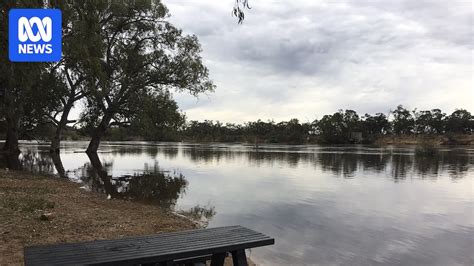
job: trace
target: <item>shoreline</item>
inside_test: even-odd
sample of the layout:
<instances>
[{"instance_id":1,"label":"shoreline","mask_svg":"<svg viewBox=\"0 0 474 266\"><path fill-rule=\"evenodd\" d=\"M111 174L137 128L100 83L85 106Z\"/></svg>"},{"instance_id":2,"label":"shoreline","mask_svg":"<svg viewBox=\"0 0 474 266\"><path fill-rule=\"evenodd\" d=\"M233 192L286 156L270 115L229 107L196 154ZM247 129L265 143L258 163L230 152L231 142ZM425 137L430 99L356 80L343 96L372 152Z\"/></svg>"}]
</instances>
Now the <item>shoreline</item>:
<instances>
[{"instance_id":1,"label":"shoreline","mask_svg":"<svg viewBox=\"0 0 474 266\"><path fill-rule=\"evenodd\" d=\"M300 143L278 142L269 142L265 140L260 140L257 145L265 145L269 144L284 145L347 145L360 144L381 146L398 145L430 145L438 147L455 146L474 146L474 134L451 134L431 135L425 134L395 135L390 134L386 135L376 135L367 137L358 142L338 143L327 143L322 141L316 137L312 137L306 141ZM170 140L166 141L160 140L147 140L139 138L123 139L113 139L105 137L102 142L150 142L173 143L209 144L214 143L218 143L256 145L254 141L234 141L208 140L204 139L196 140L192 139ZM86 138L75 140L66 138L66 139L61 140L67 142L87 142L91 139ZM50 140L36 140L37 143L42 144L49 144ZM20 140L20 143L25 142L34 142L34 140ZM0 143L5 141L0 139Z\"/></svg>"},{"instance_id":2,"label":"shoreline","mask_svg":"<svg viewBox=\"0 0 474 266\"><path fill-rule=\"evenodd\" d=\"M38 245L66 242L77 242L118 238L129 236L144 235L185 230L199 228L191 220L156 206L137 202L117 199L108 200L102 194L86 191L80 188L81 184L75 183L67 179L56 178L19 171L0 170L0 214L2 218L0 222L0 265L23 265L23 246Z\"/></svg>"}]
</instances>

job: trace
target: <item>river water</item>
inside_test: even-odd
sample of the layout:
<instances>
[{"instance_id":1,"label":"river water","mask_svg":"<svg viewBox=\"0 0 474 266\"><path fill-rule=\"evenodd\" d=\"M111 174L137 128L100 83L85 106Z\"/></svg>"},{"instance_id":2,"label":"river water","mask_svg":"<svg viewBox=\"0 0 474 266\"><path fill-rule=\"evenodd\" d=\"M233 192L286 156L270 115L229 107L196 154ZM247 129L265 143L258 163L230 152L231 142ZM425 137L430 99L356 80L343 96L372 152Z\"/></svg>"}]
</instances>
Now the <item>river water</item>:
<instances>
[{"instance_id":1,"label":"river water","mask_svg":"<svg viewBox=\"0 0 474 266\"><path fill-rule=\"evenodd\" d=\"M256 148L250 145L141 142L103 142L97 157L89 157L84 152L87 142L63 142L60 157L51 158L47 144L24 142L21 146L20 164L23 169L60 175L83 184L84 189L102 192L116 198L125 198L163 206L192 217L211 227L240 224L274 237L277 241L274 246L253 249L247 254L258 264L275 265L474 265L474 149L470 147L443 147L431 153L417 152L414 147L335 146L301 145L263 145ZM3 160L0 167L9 167L9 162Z\"/></svg>"}]
</instances>

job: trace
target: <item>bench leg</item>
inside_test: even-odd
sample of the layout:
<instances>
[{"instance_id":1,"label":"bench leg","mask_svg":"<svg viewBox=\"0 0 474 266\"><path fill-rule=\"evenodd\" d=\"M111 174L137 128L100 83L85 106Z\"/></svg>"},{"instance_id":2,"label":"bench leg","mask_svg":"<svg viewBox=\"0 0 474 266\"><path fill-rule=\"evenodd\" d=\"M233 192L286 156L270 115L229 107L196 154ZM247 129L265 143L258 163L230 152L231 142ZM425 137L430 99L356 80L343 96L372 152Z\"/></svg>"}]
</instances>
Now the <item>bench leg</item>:
<instances>
[{"instance_id":1,"label":"bench leg","mask_svg":"<svg viewBox=\"0 0 474 266\"><path fill-rule=\"evenodd\" d=\"M243 250L240 250L232 251L232 255L233 263L234 266L248 266L247 259L246 257L245 250L241 249Z\"/></svg>"},{"instance_id":2,"label":"bench leg","mask_svg":"<svg viewBox=\"0 0 474 266\"><path fill-rule=\"evenodd\" d=\"M223 266L225 261L226 253L216 253L218 254L213 254L211 260L211 266Z\"/></svg>"}]
</instances>

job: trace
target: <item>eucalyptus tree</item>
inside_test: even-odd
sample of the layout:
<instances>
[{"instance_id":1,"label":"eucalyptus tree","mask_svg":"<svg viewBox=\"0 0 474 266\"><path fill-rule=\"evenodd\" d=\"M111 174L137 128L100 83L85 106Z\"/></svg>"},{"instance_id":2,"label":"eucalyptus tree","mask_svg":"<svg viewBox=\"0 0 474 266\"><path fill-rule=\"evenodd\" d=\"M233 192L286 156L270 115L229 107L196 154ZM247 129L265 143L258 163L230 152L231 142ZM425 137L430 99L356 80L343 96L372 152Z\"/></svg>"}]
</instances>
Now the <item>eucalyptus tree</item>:
<instances>
[{"instance_id":1,"label":"eucalyptus tree","mask_svg":"<svg viewBox=\"0 0 474 266\"><path fill-rule=\"evenodd\" d=\"M48 96L51 94L48 87L42 87L42 81L49 78L46 69L46 64L42 63L12 63L8 58L8 13L11 8L25 8L38 7L42 6L42 1L29 0L19 1L12 1L2 0L0 7L0 105L1 112L6 125L6 136L3 151L7 153L19 153L18 142L22 125L27 117L27 123L35 127L43 113L43 106L50 104Z\"/></svg>"},{"instance_id":2,"label":"eucalyptus tree","mask_svg":"<svg viewBox=\"0 0 474 266\"><path fill-rule=\"evenodd\" d=\"M474 118L469 111L468 111L464 109L456 109L453 113L446 118L445 122L446 132L470 134L474 131Z\"/></svg>"},{"instance_id":3,"label":"eucalyptus tree","mask_svg":"<svg viewBox=\"0 0 474 266\"><path fill-rule=\"evenodd\" d=\"M132 1L128 2L100 1L90 1L76 4L76 8L80 10L83 21L88 27L83 29L90 39L99 40L97 45L88 48L87 63L87 73L94 79L88 81L87 90L87 108L84 112L86 116L96 118L95 127L92 133L87 152L92 153L96 152L102 138L111 124L119 124L128 120L141 106L140 97L148 93L157 92L173 89L179 91L186 91L196 96L200 93L214 90L214 86L208 75L208 69L204 66L200 54L201 48L195 35L183 35L182 31L174 26L168 21L169 15L167 8L159 1ZM82 32L78 35L87 35Z\"/></svg>"},{"instance_id":4,"label":"eucalyptus tree","mask_svg":"<svg viewBox=\"0 0 474 266\"><path fill-rule=\"evenodd\" d=\"M415 119L415 132L421 134L443 134L443 121L445 120L446 114L439 109L431 109L433 110L418 111L414 111Z\"/></svg>"},{"instance_id":5,"label":"eucalyptus tree","mask_svg":"<svg viewBox=\"0 0 474 266\"><path fill-rule=\"evenodd\" d=\"M409 134L413 133L414 128L415 124L415 120L413 116L409 110L405 109L402 105L398 105L396 109L392 111L393 116L393 120L392 122L393 126L393 130L395 134Z\"/></svg>"},{"instance_id":6,"label":"eucalyptus tree","mask_svg":"<svg viewBox=\"0 0 474 266\"><path fill-rule=\"evenodd\" d=\"M366 134L370 135L385 134L390 132L391 128L391 126L386 115L382 113L376 113L375 115L365 114L362 123L363 132Z\"/></svg>"},{"instance_id":7,"label":"eucalyptus tree","mask_svg":"<svg viewBox=\"0 0 474 266\"><path fill-rule=\"evenodd\" d=\"M137 135L142 137L146 140L165 140L176 139L178 132L185 124L185 116L179 109L177 102L172 97L171 93L167 91L159 92L145 94L140 101L141 108L130 118L130 124L127 129Z\"/></svg>"},{"instance_id":8,"label":"eucalyptus tree","mask_svg":"<svg viewBox=\"0 0 474 266\"><path fill-rule=\"evenodd\" d=\"M51 138L50 151L55 153L59 152L61 137L68 124L76 122L75 120L69 120L69 114L76 103L85 97L87 93L86 89L87 81L91 79L91 75L85 71L86 62L88 62L88 55L87 51L93 47L100 44L99 40L88 38L87 30L88 26L83 16L83 12L75 3L67 1L55 1L50 3L52 7L60 8L62 12L63 27L62 25L63 55L61 61L55 64L50 64L48 68L50 75L56 77L55 82L55 92L52 98L56 105L50 105L51 108L46 112L47 119L55 126L55 130ZM50 85L53 86L53 81Z\"/></svg>"}]
</instances>

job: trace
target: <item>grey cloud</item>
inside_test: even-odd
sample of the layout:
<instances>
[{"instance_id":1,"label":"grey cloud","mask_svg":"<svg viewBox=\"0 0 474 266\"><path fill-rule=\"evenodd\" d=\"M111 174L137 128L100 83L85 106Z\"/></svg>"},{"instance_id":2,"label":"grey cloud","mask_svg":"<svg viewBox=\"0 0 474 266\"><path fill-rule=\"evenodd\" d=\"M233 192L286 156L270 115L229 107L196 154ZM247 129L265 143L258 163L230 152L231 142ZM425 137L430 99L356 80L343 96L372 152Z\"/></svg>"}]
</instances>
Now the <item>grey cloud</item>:
<instances>
[{"instance_id":1,"label":"grey cloud","mask_svg":"<svg viewBox=\"0 0 474 266\"><path fill-rule=\"evenodd\" d=\"M305 120L344 108L354 109L361 113L368 112L386 112L400 103L409 107L430 108L439 107L449 112L456 108L473 108L473 102L465 94L472 96L472 60L469 55L473 50L472 33L473 12L468 2L422 1L336 1L252 1L243 25L238 25L230 13L234 1L167 1L174 23L183 28L185 32L197 34L204 49L203 57L217 86L217 91L196 101L189 96L178 94L176 98L191 119L214 119L236 122L259 118L280 120L295 117Z\"/></svg>"}]
</instances>

